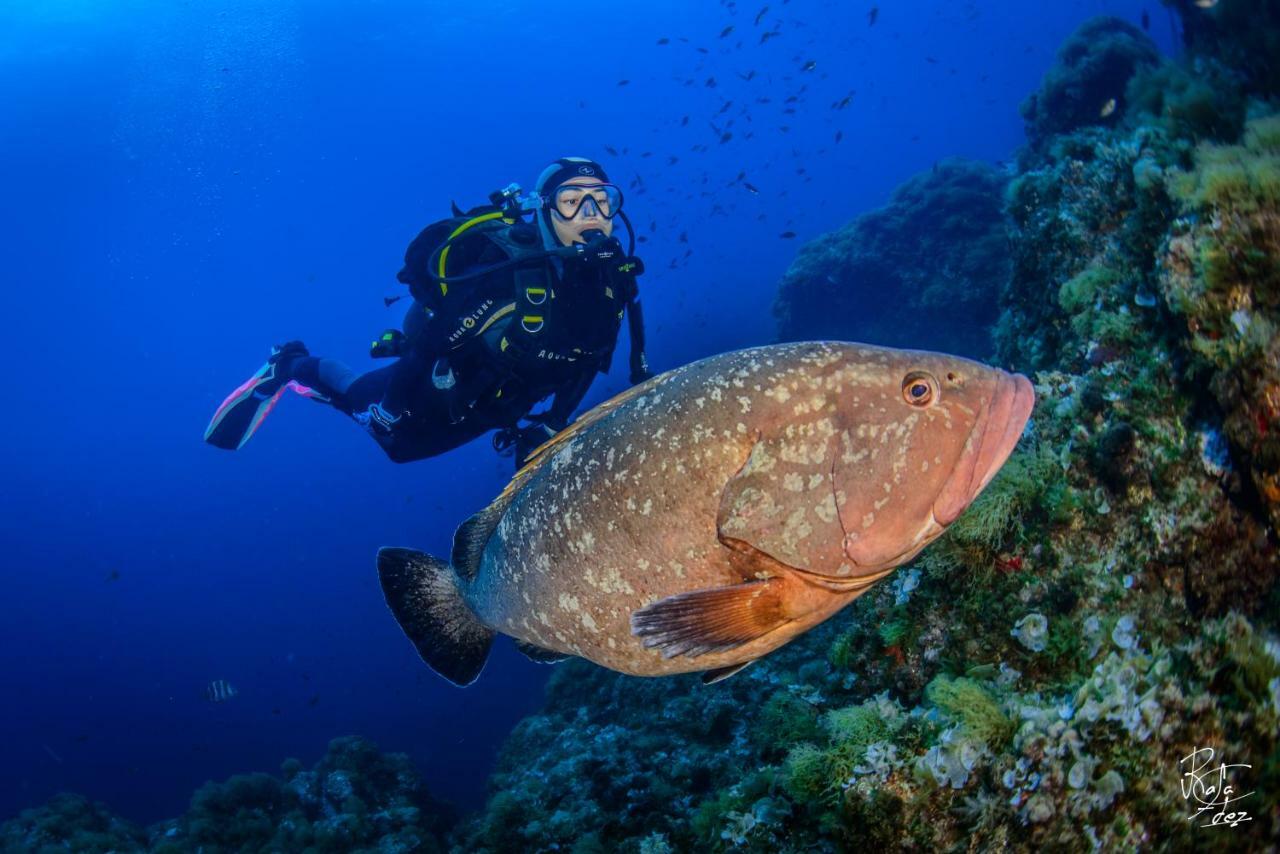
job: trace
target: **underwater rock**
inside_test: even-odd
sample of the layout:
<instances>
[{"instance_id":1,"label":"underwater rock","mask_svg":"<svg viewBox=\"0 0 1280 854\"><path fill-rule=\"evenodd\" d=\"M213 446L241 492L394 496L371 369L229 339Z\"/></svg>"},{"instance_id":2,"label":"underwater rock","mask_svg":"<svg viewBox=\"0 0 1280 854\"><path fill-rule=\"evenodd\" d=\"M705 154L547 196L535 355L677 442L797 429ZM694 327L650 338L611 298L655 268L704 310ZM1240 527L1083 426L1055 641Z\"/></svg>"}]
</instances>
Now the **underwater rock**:
<instances>
[{"instance_id":1,"label":"underwater rock","mask_svg":"<svg viewBox=\"0 0 1280 854\"><path fill-rule=\"evenodd\" d=\"M1009 272L1006 227L1002 206L1007 176L985 163L950 158L899 186L886 206L861 216L843 228L804 245L784 276L774 307L780 341L832 339L955 353L980 360L991 353L990 330L996 319L996 297Z\"/></svg>"},{"instance_id":2,"label":"underwater rock","mask_svg":"<svg viewBox=\"0 0 1280 854\"><path fill-rule=\"evenodd\" d=\"M1046 74L1038 91L1027 98L1020 107L1031 148L1041 150L1054 136L1092 125L1114 125L1124 114L1126 89L1131 78L1141 70L1152 68L1160 64L1160 55L1154 43L1139 29L1117 18L1103 16L1090 19L1080 26L1059 49L1056 63Z\"/></svg>"},{"instance_id":3,"label":"underwater rock","mask_svg":"<svg viewBox=\"0 0 1280 854\"><path fill-rule=\"evenodd\" d=\"M295 760L287 760L282 767L284 779L262 773L234 776L223 782L205 784L194 795L188 813L143 830L76 796L62 794L0 826L0 849L8 852L87 851L150 851L165 854L193 851L336 851L435 852L445 850L443 840L454 819L451 809L432 798L404 754L381 754L373 744L356 736L332 740L323 759L310 771Z\"/></svg>"},{"instance_id":4,"label":"underwater rock","mask_svg":"<svg viewBox=\"0 0 1280 854\"><path fill-rule=\"evenodd\" d=\"M145 848L147 836L141 828L111 813L104 805L92 802L78 795L63 793L52 798L42 806L24 811L18 816L0 825L0 850L8 852L83 851L135 851Z\"/></svg>"}]
</instances>

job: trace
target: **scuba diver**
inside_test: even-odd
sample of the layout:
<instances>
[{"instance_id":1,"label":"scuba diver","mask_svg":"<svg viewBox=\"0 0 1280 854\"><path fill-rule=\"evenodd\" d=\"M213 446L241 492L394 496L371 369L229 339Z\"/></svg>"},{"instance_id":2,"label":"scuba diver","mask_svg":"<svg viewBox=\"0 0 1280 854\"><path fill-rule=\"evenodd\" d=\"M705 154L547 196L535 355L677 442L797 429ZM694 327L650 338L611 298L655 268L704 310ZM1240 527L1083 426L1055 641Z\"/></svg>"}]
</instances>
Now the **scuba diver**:
<instances>
[{"instance_id":1,"label":"scuba diver","mask_svg":"<svg viewBox=\"0 0 1280 854\"><path fill-rule=\"evenodd\" d=\"M413 301L400 330L389 329L371 345L372 357L397 357L395 363L358 375L340 361L312 356L299 340L276 346L266 364L221 403L205 433L206 442L232 451L244 445L287 389L335 408L362 424L395 463L434 457L496 429L493 446L501 453L515 453L516 465L568 423L598 373L608 372L624 313L629 321L631 384L651 377L644 351L644 330L636 280L644 265L634 254L635 233L622 209L623 196L598 163L584 158L561 158L547 167L528 196L515 184L490 195L490 204L464 212L453 206L454 217L428 226L409 244L398 280L407 285ZM625 254L613 231L615 217L626 224L631 244ZM550 396L550 406L534 414L534 407Z\"/></svg>"}]
</instances>

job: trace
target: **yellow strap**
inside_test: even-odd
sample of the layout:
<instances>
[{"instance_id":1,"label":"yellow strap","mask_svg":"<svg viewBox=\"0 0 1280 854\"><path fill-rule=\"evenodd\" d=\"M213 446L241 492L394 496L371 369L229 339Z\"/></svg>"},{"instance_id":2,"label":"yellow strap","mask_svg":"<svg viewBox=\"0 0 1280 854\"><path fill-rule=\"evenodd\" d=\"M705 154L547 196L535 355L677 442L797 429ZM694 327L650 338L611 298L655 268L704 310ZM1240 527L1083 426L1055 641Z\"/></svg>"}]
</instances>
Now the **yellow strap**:
<instances>
[{"instance_id":1,"label":"yellow strap","mask_svg":"<svg viewBox=\"0 0 1280 854\"><path fill-rule=\"evenodd\" d=\"M504 217L501 211L497 211L475 217L459 225L449 236L448 241L452 240L473 226L488 221ZM446 246L441 253L438 265L438 278L445 279L446 260L451 246ZM444 281L440 282L442 295L447 295L447 285Z\"/></svg>"},{"instance_id":2,"label":"yellow strap","mask_svg":"<svg viewBox=\"0 0 1280 854\"><path fill-rule=\"evenodd\" d=\"M497 320L515 310L516 304L513 302L503 307L492 314L474 335L479 335L483 333Z\"/></svg>"}]
</instances>

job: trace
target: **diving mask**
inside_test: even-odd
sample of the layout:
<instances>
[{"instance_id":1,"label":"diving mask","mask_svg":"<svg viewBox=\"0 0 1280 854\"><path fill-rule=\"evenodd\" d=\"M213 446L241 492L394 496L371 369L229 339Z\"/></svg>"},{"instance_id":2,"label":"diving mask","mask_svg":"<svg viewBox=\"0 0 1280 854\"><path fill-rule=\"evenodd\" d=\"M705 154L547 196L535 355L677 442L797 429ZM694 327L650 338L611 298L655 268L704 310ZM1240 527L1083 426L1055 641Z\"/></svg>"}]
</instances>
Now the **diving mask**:
<instances>
[{"instance_id":1,"label":"diving mask","mask_svg":"<svg viewBox=\"0 0 1280 854\"><path fill-rule=\"evenodd\" d=\"M548 200L550 208L565 220L573 220L581 211L586 215L594 214L606 219L612 219L621 209L623 199L621 189L614 184L603 183L599 184L564 184L555 189Z\"/></svg>"}]
</instances>

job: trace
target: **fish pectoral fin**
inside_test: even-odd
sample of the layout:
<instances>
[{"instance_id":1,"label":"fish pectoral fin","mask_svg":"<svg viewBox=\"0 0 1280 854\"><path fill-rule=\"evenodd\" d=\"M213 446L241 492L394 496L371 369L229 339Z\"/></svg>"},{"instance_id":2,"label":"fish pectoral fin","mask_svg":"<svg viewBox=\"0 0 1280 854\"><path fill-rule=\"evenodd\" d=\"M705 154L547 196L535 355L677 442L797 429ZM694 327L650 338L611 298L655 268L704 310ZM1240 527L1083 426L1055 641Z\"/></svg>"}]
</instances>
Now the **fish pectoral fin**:
<instances>
[{"instance_id":1,"label":"fish pectoral fin","mask_svg":"<svg viewBox=\"0 0 1280 854\"><path fill-rule=\"evenodd\" d=\"M573 656L544 648L531 643L517 640L515 644L517 650L534 662L549 664L558 663Z\"/></svg>"},{"instance_id":2,"label":"fish pectoral fin","mask_svg":"<svg viewBox=\"0 0 1280 854\"><path fill-rule=\"evenodd\" d=\"M637 610L631 616L632 633L641 639L645 647L659 650L666 659L685 654L691 657L733 649L782 627L797 617L787 606L787 593L797 582L781 576L723 587L692 591L665 598Z\"/></svg>"},{"instance_id":3,"label":"fish pectoral fin","mask_svg":"<svg viewBox=\"0 0 1280 854\"><path fill-rule=\"evenodd\" d=\"M755 662L756 658L751 660L737 664L705 671L702 675L702 681L704 685L710 685L728 679Z\"/></svg>"}]
</instances>

